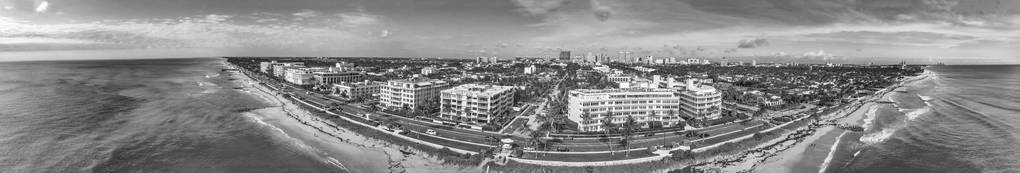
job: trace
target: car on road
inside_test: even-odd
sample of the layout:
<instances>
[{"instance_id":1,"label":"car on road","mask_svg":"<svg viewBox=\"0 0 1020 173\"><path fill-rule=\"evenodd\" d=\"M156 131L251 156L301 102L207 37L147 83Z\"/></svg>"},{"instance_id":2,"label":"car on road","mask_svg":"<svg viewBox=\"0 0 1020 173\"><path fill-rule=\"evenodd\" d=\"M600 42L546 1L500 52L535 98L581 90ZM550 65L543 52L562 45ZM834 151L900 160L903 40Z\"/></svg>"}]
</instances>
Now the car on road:
<instances>
[{"instance_id":1,"label":"car on road","mask_svg":"<svg viewBox=\"0 0 1020 173\"><path fill-rule=\"evenodd\" d=\"M426 134L433 135L437 135L437 132L435 130L431 129L427 129L426 132Z\"/></svg>"}]
</instances>

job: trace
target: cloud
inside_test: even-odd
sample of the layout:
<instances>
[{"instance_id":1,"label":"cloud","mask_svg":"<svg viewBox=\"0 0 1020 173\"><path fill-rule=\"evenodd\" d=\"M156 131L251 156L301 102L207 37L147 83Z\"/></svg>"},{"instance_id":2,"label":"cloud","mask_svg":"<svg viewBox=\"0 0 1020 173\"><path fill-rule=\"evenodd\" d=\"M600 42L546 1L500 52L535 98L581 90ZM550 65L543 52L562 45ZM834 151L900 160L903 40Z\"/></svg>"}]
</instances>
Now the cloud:
<instances>
[{"instance_id":1,"label":"cloud","mask_svg":"<svg viewBox=\"0 0 1020 173\"><path fill-rule=\"evenodd\" d=\"M570 0L515 0L513 1L519 8L516 10L524 14L534 16L540 16L545 15L558 10L562 7L569 3Z\"/></svg>"},{"instance_id":2,"label":"cloud","mask_svg":"<svg viewBox=\"0 0 1020 173\"><path fill-rule=\"evenodd\" d=\"M612 14L612 10L607 6L600 3L599 0L591 0L590 3L592 7L593 13L596 18L598 20L603 22L609 19L609 18Z\"/></svg>"},{"instance_id":3,"label":"cloud","mask_svg":"<svg viewBox=\"0 0 1020 173\"><path fill-rule=\"evenodd\" d=\"M50 7L50 5L48 1L43 1L39 2L35 9L35 12L40 13L44 13L48 11Z\"/></svg>"},{"instance_id":4,"label":"cloud","mask_svg":"<svg viewBox=\"0 0 1020 173\"><path fill-rule=\"evenodd\" d=\"M767 46L769 43L767 39L765 38L755 38L753 39L748 39L740 40L737 47L740 48L754 48L762 46Z\"/></svg>"},{"instance_id":5,"label":"cloud","mask_svg":"<svg viewBox=\"0 0 1020 173\"><path fill-rule=\"evenodd\" d=\"M209 14L208 16L207 14L203 20L199 20L202 22L217 23L224 22L232 18L233 18L233 16L227 15Z\"/></svg>"},{"instance_id":6,"label":"cloud","mask_svg":"<svg viewBox=\"0 0 1020 173\"><path fill-rule=\"evenodd\" d=\"M372 15L364 13L341 13L335 15L340 17L343 22L343 25L350 26L362 26L375 24L379 23L380 16Z\"/></svg>"},{"instance_id":7,"label":"cloud","mask_svg":"<svg viewBox=\"0 0 1020 173\"><path fill-rule=\"evenodd\" d=\"M352 51L385 49L379 47L380 37L388 37L392 34L387 30L382 30L379 35L369 34L359 34L374 28L349 27L339 28L324 26L305 26L294 23L273 23L253 25L236 23L230 15L208 14L210 15L164 19L132 20L111 20L81 23L53 24L40 24L0 17L0 34L0 38L22 38L0 47L0 51L28 51L82 49L148 49L171 48L210 48L224 50L272 50L301 53ZM381 46L400 45L403 43L388 43Z\"/></svg>"},{"instance_id":8,"label":"cloud","mask_svg":"<svg viewBox=\"0 0 1020 173\"><path fill-rule=\"evenodd\" d=\"M833 57L833 55L831 54L829 54L822 50L816 50L818 51L805 52L802 56L805 58L810 58L819 59L817 58L825 59L829 59Z\"/></svg>"},{"instance_id":9,"label":"cloud","mask_svg":"<svg viewBox=\"0 0 1020 173\"><path fill-rule=\"evenodd\" d=\"M803 37L810 40L854 43L876 45L900 45L913 46L950 47L956 46L970 42L985 39L973 35L961 33L941 33L937 31L887 31L849 30L847 31L840 31L821 33L804 34Z\"/></svg>"},{"instance_id":10,"label":"cloud","mask_svg":"<svg viewBox=\"0 0 1020 173\"><path fill-rule=\"evenodd\" d=\"M307 9L305 9L298 12L291 14L298 19L299 19L316 17L320 16L320 14L319 12Z\"/></svg>"}]
</instances>

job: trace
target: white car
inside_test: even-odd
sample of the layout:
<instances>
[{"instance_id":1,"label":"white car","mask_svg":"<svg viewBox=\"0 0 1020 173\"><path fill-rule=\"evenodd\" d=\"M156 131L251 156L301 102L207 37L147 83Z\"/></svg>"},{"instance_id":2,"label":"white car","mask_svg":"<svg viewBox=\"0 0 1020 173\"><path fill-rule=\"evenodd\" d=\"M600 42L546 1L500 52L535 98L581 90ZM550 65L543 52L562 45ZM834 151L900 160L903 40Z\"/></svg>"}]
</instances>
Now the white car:
<instances>
[{"instance_id":1,"label":"white car","mask_svg":"<svg viewBox=\"0 0 1020 173\"><path fill-rule=\"evenodd\" d=\"M436 131L432 129L428 129L427 131L426 129L426 134L433 135L437 135L437 132Z\"/></svg>"}]
</instances>

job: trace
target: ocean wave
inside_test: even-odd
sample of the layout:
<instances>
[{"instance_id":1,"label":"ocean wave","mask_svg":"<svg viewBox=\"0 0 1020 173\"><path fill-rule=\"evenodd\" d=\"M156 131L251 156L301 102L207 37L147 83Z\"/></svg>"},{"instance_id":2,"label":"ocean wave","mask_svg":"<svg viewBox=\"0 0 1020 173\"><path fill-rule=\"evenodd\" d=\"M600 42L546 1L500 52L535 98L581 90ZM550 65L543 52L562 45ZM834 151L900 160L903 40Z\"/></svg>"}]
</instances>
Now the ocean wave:
<instances>
[{"instance_id":1,"label":"ocean wave","mask_svg":"<svg viewBox=\"0 0 1020 173\"><path fill-rule=\"evenodd\" d=\"M878 109L878 106L870 106L869 110L865 114L865 119L863 120L864 122L862 126L865 130L871 129L871 128L874 123Z\"/></svg>"},{"instance_id":2,"label":"ocean wave","mask_svg":"<svg viewBox=\"0 0 1020 173\"><path fill-rule=\"evenodd\" d=\"M884 141L890 138L895 131L894 129L883 129L883 130L873 133L863 135L859 140L864 143L869 145L874 144L876 144Z\"/></svg>"},{"instance_id":3,"label":"ocean wave","mask_svg":"<svg viewBox=\"0 0 1020 173\"><path fill-rule=\"evenodd\" d=\"M907 118L907 120L913 120L931 111L931 108L929 107L923 107L925 108L912 109L910 110L904 114Z\"/></svg>"},{"instance_id":4,"label":"ocean wave","mask_svg":"<svg viewBox=\"0 0 1020 173\"><path fill-rule=\"evenodd\" d=\"M250 113L245 113L244 116L252 120L257 123L265 126L271 129L271 130L279 132L288 142L296 146L309 154L316 155L313 153L324 153L317 149L307 145L299 139L295 138L291 136L282 129L266 122L259 117L255 116ZM349 169L345 166L338 160L333 157L327 156L321 156L324 157L322 161L330 164L349 172Z\"/></svg>"},{"instance_id":5,"label":"ocean wave","mask_svg":"<svg viewBox=\"0 0 1020 173\"><path fill-rule=\"evenodd\" d=\"M934 99L930 96L927 96L918 94L917 96L928 106L930 107L931 105L930 100Z\"/></svg>"}]
</instances>

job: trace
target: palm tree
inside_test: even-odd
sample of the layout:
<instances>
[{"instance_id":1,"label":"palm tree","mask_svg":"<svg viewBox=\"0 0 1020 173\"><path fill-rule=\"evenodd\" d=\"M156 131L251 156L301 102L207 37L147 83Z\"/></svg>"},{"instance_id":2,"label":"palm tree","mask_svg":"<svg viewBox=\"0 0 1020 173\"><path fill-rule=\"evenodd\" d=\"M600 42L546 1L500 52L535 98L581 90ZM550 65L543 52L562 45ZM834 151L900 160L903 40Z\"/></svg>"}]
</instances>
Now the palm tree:
<instances>
[{"instance_id":1,"label":"palm tree","mask_svg":"<svg viewBox=\"0 0 1020 173\"><path fill-rule=\"evenodd\" d=\"M611 153L611 155L616 154L613 152L613 148L609 141L610 141L609 134L614 132L616 131L615 124L612 123L610 117L612 116L607 116L601 121L603 128L603 130L605 134L605 137L603 142L606 142L608 147L610 147Z\"/></svg>"},{"instance_id":2,"label":"palm tree","mask_svg":"<svg viewBox=\"0 0 1020 173\"><path fill-rule=\"evenodd\" d=\"M626 119L626 121L622 126L623 139L620 142L620 144L627 148L626 156L629 157L629 147L630 141L629 141L633 134L633 131L637 128L637 124L633 116L629 115L628 115Z\"/></svg>"},{"instance_id":3,"label":"palm tree","mask_svg":"<svg viewBox=\"0 0 1020 173\"><path fill-rule=\"evenodd\" d=\"M593 119L588 111L582 111L581 118L582 118L582 122L580 126L585 126Z\"/></svg>"},{"instance_id":4,"label":"palm tree","mask_svg":"<svg viewBox=\"0 0 1020 173\"><path fill-rule=\"evenodd\" d=\"M367 104L368 108L368 109L370 112L374 112L378 111L379 107L378 109L378 102L371 102Z\"/></svg>"}]
</instances>

